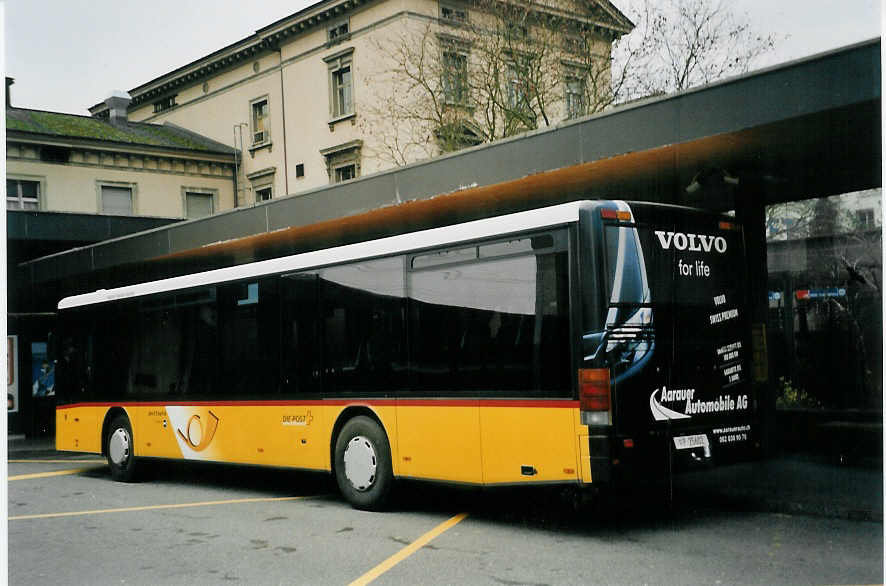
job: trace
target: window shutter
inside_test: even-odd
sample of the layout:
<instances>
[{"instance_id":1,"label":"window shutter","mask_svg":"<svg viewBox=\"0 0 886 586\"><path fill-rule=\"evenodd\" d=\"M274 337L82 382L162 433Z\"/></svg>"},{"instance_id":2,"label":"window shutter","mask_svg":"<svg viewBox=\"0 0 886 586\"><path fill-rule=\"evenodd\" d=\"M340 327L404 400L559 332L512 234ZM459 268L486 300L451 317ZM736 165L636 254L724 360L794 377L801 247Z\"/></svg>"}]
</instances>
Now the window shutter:
<instances>
[{"instance_id":1,"label":"window shutter","mask_svg":"<svg viewBox=\"0 0 886 586\"><path fill-rule=\"evenodd\" d=\"M132 192L131 188L125 187L102 186L102 213L110 215L133 215L132 204Z\"/></svg>"},{"instance_id":2,"label":"window shutter","mask_svg":"<svg viewBox=\"0 0 886 586\"><path fill-rule=\"evenodd\" d=\"M212 195L199 193L186 193L186 217L190 219L208 216L213 213L213 206Z\"/></svg>"}]
</instances>

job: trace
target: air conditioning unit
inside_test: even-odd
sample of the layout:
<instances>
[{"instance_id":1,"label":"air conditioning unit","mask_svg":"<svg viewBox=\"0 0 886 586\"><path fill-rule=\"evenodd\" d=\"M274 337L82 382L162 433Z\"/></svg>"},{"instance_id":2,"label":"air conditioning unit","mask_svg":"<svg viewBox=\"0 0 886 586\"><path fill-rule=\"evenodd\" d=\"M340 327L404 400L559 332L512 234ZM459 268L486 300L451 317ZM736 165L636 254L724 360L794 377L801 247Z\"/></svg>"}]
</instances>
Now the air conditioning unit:
<instances>
[{"instance_id":1,"label":"air conditioning unit","mask_svg":"<svg viewBox=\"0 0 886 586\"><path fill-rule=\"evenodd\" d=\"M266 138L265 132L263 131L258 131L253 134L253 144L257 144L265 142Z\"/></svg>"}]
</instances>

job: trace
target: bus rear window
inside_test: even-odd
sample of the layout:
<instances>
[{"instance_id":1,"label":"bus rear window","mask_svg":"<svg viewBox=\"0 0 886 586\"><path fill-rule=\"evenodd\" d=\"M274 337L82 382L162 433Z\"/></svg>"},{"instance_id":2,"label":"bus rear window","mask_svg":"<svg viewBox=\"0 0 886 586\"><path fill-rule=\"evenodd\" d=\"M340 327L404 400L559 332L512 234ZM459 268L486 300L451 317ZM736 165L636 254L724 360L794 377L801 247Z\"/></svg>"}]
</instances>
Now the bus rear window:
<instances>
[{"instance_id":1,"label":"bus rear window","mask_svg":"<svg viewBox=\"0 0 886 586\"><path fill-rule=\"evenodd\" d=\"M610 303L620 303L639 304L646 300L647 285L644 278L645 270L641 253L637 242L636 231L633 227L615 226L605 226L605 237L607 260L607 283L609 287Z\"/></svg>"}]
</instances>

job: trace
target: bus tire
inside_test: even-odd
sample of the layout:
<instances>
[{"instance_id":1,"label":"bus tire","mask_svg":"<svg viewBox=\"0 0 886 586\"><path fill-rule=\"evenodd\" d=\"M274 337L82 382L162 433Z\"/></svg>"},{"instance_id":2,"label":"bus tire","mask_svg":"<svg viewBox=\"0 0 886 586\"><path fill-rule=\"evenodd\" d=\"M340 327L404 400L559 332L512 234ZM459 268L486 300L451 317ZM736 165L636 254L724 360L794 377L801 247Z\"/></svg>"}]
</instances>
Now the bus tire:
<instances>
[{"instance_id":1,"label":"bus tire","mask_svg":"<svg viewBox=\"0 0 886 586\"><path fill-rule=\"evenodd\" d=\"M114 480L121 482L132 482L136 480L136 460L134 456L134 447L132 430L128 418L124 415L117 415L110 423L105 441L105 449L111 476Z\"/></svg>"},{"instance_id":2,"label":"bus tire","mask_svg":"<svg viewBox=\"0 0 886 586\"><path fill-rule=\"evenodd\" d=\"M387 502L393 483L393 476L389 441L384 431L376 421L366 416L356 416L345 424L336 438L334 454L335 459L334 466L336 481L343 496L356 509L380 511Z\"/></svg>"}]
</instances>

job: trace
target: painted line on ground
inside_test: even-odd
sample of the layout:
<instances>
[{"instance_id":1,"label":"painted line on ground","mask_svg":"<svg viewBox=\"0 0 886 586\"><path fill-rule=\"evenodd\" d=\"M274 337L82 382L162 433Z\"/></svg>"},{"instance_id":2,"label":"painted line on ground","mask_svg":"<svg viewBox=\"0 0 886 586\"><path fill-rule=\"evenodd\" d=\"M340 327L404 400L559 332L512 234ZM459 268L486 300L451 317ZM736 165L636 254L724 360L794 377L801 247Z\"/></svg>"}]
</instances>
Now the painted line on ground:
<instances>
[{"instance_id":1,"label":"painted line on ground","mask_svg":"<svg viewBox=\"0 0 886 586\"><path fill-rule=\"evenodd\" d=\"M466 518L469 513L461 513L456 515L429 531L401 550L388 558L371 570L349 584L349 586L363 586L370 583L437 537Z\"/></svg>"},{"instance_id":2,"label":"painted line on ground","mask_svg":"<svg viewBox=\"0 0 886 586\"><path fill-rule=\"evenodd\" d=\"M262 497L188 503L165 504L107 509L102 509L66 512L41 514L13 516L7 518L11 521L16 520L40 519L89 515L157 510L209 506L252 503L275 502L302 500L313 497L297 496L293 497Z\"/></svg>"},{"instance_id":3,"label":"painted line on ground","mask_svg":"<svg viewBox=\"0 0 886 586\"><path fill-rule=\"evenodd\" d=\"M66 460L62 459L9 459L7 463L106 463L106 460L102 459L70 459Z\"/></svg>"},{"instance_id":4,"label":"painted line on ground","mask_svg":"<svg viewBox=\"0 0 886 586\"><path fill-rule=\"evenodd\" d=\"M97 465L90 467L86 467L74 469L52 471L48 472L35 473L18 475L8 477L8 481L24 480L60 476L76 474L97 469Z\"/></svg>"}]
</instances>

